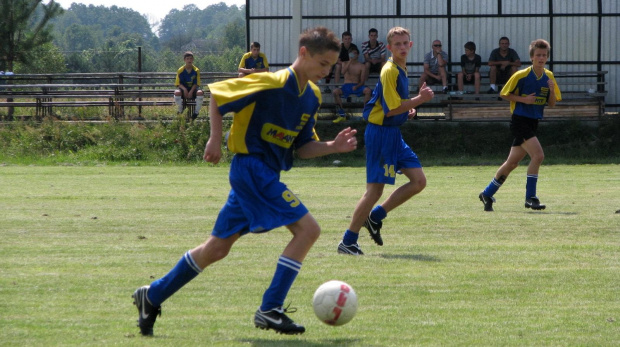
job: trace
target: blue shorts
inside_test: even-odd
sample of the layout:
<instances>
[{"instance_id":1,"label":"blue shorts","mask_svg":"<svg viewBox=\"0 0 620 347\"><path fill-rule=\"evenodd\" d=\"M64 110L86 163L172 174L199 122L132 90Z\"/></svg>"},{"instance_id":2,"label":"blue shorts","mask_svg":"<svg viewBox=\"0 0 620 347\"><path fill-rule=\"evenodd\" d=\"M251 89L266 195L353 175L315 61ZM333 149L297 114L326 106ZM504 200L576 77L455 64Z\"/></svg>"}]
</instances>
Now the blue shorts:
<instances>
[{"instance_id":1,"label":"blue shorts","mask_svg":"<svg viewBox=\"0 0 620 347\"><path fill-rule=\"evenodd\" d=\"M402 137L399 126L379 126L368 122L365 133L366 163L367 183L395 184L396 173L403 168L421 168L422 166L417 156L405 142Z\"/></svg>"},{"instance_id":2,"label":"blue shorts","mask_svg":"<svg viewBox=\"0 0 620 347\"><path fill-rule=\"evenodd\" d=\"M284 183L280 182L280 174L269 167L259 158L251 155L235 155L231 164L229 178L231 189L226 203L220 211L211 235L221 238L227 238L237 233L246 234L250 232L256 233L265 232L278 227L291 224L301 219L308 211L301 201L290 191Z\"/></svg>"},{"instance_id":3,"label":"blue shorts","mask_svg":"<svg viewBox=\"0 0 620 347\"><path fill-rule=\"evenodd\" d=\"M356 83L345 83L341 88L343 95L344 98L348 98L351 95L355 95L359 97L360 97L364 96L363 91L367 87L363 85L358 88L359 89L353 90L353 87L357 85Z\"/></svg>"}]
</instances>

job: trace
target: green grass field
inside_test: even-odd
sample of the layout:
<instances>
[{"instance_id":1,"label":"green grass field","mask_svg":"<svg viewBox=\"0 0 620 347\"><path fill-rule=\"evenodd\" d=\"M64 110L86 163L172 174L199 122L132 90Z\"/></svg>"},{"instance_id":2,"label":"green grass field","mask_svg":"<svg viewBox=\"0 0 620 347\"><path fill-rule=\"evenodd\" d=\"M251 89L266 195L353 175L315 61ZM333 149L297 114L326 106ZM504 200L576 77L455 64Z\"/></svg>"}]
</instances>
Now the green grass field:
<instances>
[{"instance_id":1,"label":"green grass field","mask_svg":"<svg viewBox=\"0 0 620 347\"><path fill-rule=\"evenodd\" d=\"M0 166L0 346L110 345L147 346L388 346L437 345L508 346L620 346L620 212L620 165L542 166L538 194L549 208L537 213L524 208L525 167L516 169L498 193L494 213L484 213L477 196L495 174L496 167L425 167L428 183L426 190L390 214L384 223L384 247L375 246L364 229L360 241L365 257L338 256L336 248L365 185L364 168L297 168L283 175L283 181L302 199L322 226L322 235L309 255L287 299L299 310L290 316L307 327L304 336L283 336L254 328L252 317L272 276L277 258L290 237L284 227L265 234L242 237L226 259L211 267L165 302L152 339L141 337L136 326L137 313L130 296L135 289L165 274L186 251L205 240L228 191L227 168L204 165L175 167L122 167ZM352 285L360 298L357 316L347 325L335 328L321 323L313 314L311 300L315 288L331 278L345 281Z\"/></svg>"}]
</instances>

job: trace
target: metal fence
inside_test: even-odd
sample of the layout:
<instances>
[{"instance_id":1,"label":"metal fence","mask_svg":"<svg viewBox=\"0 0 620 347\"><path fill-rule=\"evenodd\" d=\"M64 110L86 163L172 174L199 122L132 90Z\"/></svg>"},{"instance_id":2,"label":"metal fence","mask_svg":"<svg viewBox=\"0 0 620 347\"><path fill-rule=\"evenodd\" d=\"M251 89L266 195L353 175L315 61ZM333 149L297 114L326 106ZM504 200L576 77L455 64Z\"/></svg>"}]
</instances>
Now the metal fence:
<instances>
[{"instance_id":1,"label":"metal fence","mask_svg":"<svg viewBox=\"0 0 620 347\"><path fill-rule=\"evenodd\" d=\"M414 0L247 0L247 8L248 41L259 41L273 68L288 66L295 58L298 34L302 28L323 25L338 33L348 30L353 34L353 42L360 47L361 43L368 40L368 29L377 28L382 38L392 26L402 26L411 30L414 46L408 61L409 70L414 73L423 70L423 59L425 52L430 51L432 40L441 39L453 69L459 65L465 41L474 41L478 48L476 53L486 62L492 49L496 48L500 37L507 36L525 64L529 62L528 48L530 41L542 37L551 43L552 53L549 68L556 71L608 71L606 79L609 93L606 100L608 110L618 111L620 107L620 62L618 58L620 15L620 0L438 0L428 1ZM584 85L582 90L589 90L591 86Z\"/></svg>"}]
</instances>

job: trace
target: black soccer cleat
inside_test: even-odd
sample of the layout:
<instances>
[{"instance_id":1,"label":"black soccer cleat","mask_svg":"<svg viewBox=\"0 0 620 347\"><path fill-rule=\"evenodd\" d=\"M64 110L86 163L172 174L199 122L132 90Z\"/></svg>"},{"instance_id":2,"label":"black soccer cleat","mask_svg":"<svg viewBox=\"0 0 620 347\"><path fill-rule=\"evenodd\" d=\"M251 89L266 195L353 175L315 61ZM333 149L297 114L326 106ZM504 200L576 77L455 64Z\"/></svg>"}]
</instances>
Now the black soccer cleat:
<instances>
[{"instance_id":1,"label":"black soccer cleat","mask_svg":"<svg viewBox=\"0 0 620 347\"><path fill-rule=\"evenodd\" d=\"M267 330L272 329L277 333L290 335L303 334L306 328L292 321L285 313L286 312L294 313L297 309L290 310L279 307L268 311L261 311L260 308L256 311L254 318L254 323L257 328Z\"/></svg>"},{"instance_id":2,"label":"black soccer cleat","mask_svg":"<svg viewBox=\"0 0 620 347\"><path fill-rule=\"evenodd\" d=\"M353 255L364 255L360 247L357 243L355 243L351 245L345 245L341 240L338 246L338 253L340 254Z\"/></svg>"},{"instance_id":3,"label":"black soccer cleat","mask_svg":"<svg viewBox=\"0 0 620 347\"><path fill-rule=\"evenodd\" d=\"M494 197L488 197L480 193L479 196L480 201L484 204L484 211L490 212L494 211L493 207L492 206L495 201L496 201Z\"/></svg>"},{"instance_id":4,"label":"black soccer cleat","mask_svg":"<svg viewBox=\"0 0 620 347\"><path fill-rule=\"evenodd\" d=\"M533 197L531 198L527 198L525 202L525 206L526 208L530 208L533 210L544 210L546 207L546 205L540 203L539 199L537 197Z\"/></svg>"},{"instance_id":5,"label":"black soccer cleat","mask_svg":"<svg viewBox=\"0 0 620 347\"><path fill-rule=\"evenodd\" d=\"M150 286L144 286L137 289L132 295L132 297L134 300L133 304L136 305L139 312L138 326L143 336L153 336L153 327L157 317L161 315L161 307L154 307L148 300L147 296L147 292Z\"/></svg>"},{"instance_id":6,"label":"black soccer cleat","mask_svg":"<svg viewBox=\"0 0 620 347\"><path fill-rule=\"evenodd\" d=\"M381 246L383 245L383 241L380 232L381 227L382 229L382 222L375 222L368 216L363 226L368 229L370 235L373 240L377 245Z\"/></svg>"}]
</instances>

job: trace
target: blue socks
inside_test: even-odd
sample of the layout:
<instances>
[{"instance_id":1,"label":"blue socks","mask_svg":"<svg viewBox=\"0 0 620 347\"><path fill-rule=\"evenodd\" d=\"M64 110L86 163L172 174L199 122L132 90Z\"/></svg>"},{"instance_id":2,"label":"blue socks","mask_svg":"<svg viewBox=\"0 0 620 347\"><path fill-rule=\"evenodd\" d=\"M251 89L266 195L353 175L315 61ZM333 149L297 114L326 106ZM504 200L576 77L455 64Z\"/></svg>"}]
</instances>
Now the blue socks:
<instances>
[{"instance_id":1,"label":"blue socks","mask_svg":"<svg viewBox=\"0 0 620 347\"><path fill-rule=\"evenodd\" d=\"M536 197L537 185L538 175L534 174L528 174L526 184L526 199L529 198ZM485 188L482 194L488 197L492 197L502 185L496 178L493 178L489 185Z\"/></svg>"},{"instance_id":2,"label":"blue socks","mask_svg":"<svg viewBox=\"0 0 620 347\"><path fill-rule=\"evenodd\" d=\"M264 311L268 311L275 308L283 306L286 297L293 283L301 268L302 264L299 262L281 255L279 258L275 273L270 286L263 295L263 300L259 310Z\"/></svg>"},{"instance_id":3,"label":"blue socks","mask_svg":"<svg viewBox=\"0 0 620 347\"><path fill-rule=\"evenodd\" d=\"M482 193L484 196L491 197L495 194L500 187L501 187L502 183L501 183L495 178L493 178L493 179L489 184L484 190Z\"/></svg>"},{"instance_id":4,"label":"blue socks","mask_svg":"<svg viewBox=\"0 0 620 347\"><path fill-rule=\"evenodd\" d=\"M382 206L378 205L371 211L370 216L370 217L373 221L378 223L379 222L383 220L387 216L387 212L384 210Z\"/></svg>"},{"instance_id":5,"label":"blue socks","mask_svg":"<svg viewBox=\"0 0 620 347\"><path fill-rule=\"evenodd\" d=\"M151 283L150 287L147 293L147 298L152 305L156 307L160 306L163 302L186 284L196 277L202 270L195 263L188 250L171 271L163 277Z\"/></svg>"},{"instance_id":6,"label":"blue socks","mask_svg":"<svg viewBox=\"0 0 620 347\"><path fill-rule=\"evenodd\" d=\"M358 242L359 233L352 232L351 230L347 229L344 234L342 242L344 243L342 244L349 246Z\"/></svg>"},{"instance_id":7,"label":"blue socks","mask_svg":"<svg viewBox=\"0 0 620 347\"><path fill-rule=\"evenodd\" d=\"M526 189L526 194L525 198L531 198L536 197L538 175L532 175L528 174L527 176Z\"/></svg>"}]
</instances>

